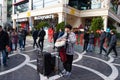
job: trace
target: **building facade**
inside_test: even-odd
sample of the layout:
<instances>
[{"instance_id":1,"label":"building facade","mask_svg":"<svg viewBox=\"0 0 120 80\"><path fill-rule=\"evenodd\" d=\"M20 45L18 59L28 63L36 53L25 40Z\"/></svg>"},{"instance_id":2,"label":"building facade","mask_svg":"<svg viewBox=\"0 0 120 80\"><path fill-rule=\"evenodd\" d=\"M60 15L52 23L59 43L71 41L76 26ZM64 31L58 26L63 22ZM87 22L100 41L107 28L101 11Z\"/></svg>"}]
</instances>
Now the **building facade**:
<instances>
[{"instance_id":1,"label":"building facade","mask_svg":"<svg viewBox=\"0 0 120 80\"><path fill-rule=\"evenodd\" d=\"M7 0L0 0L0 25L2 25L7 22Z\"/></svg>"},{"instance_id":2,"label":"building facade","mask_svg":"<svg viewBox=\"0 0 120 80\"><path fill-rule=\"evenodd\" d=\"M7 26L5 27L9 26L8 27L10 26L11 28L12 24L12 17L11 19L12 11L12 0L0 0L0 25L5 26L3 27Z\"/></svg>"},{"instance_id":3,"label":"building facade","mask_svg":"<svg viewBox=\"0 0 120 80\"><path fill-rule=\"evenodd\" d=\"M55 23L59 23L63 21L65 21L70 24L74 27L77 28L81 26L90 26L92 18L101 16L103 18L104 22L104 29L105 31L110 24L107 23L112 22L112 25L115 25L117 29L118 30L119 30L120 24L120 5L119 0L13 0L13 10L12 14L13 26L14 28L17 27L16 23L22 23L23 27L24 26L28 25L30 29L31 28L36 24L37 20L38 22L42 20L49 20L50 23L54 26L55 26ZM115 1L117 2L114 2Z\"/></svg>"}]
</instances>

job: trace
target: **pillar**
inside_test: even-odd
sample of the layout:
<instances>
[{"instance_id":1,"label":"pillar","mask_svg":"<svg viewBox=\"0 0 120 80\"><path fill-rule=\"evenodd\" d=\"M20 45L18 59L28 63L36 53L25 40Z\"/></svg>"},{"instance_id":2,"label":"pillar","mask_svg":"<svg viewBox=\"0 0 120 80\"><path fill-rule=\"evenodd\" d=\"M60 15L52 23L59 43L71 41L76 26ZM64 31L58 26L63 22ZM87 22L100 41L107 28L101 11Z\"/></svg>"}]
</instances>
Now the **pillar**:
<instances>
[{"instance_id":1,"label":"pillar","mask_svg":"<svg viewBox=\"0 0 120 80\"><path fill-rule=\"evenodd\" d=\"M13 19L13 27L15 30L16 26L16 21L17 20Z\"/></svg>"},{"instance_id":2,"label":"pillar","mask_svg":"<svg viewBox=\"0 0 120 80\"><path fill-rule=\"evenodd\" d=\"M65 21L65 17L64 13L58 13L58 23L60 23L64 21Z\"/></svg>"},{"instance_id":3,"label":"pillar","mask_svg":"<svg viewBox=\"0 0 120 80\"><path fill-rule=\"evenodd\" d=\"M120 0L119 0L118 4L118 8L117 15L120 16Z\"/></svg>"},{"instance_id":4,"label":"pillar","mask_svg":"<svg viewBox=\"0 0 120 80\"><path fill-rule=\"evenodd\" d=\"M15 13L15 7L16 6L12 5L12 15L16 14ZM17 20L13 19L13 27L15 30L16 26L16 21ZM13 0L12 4L14 4L14 0Z\"/></svg>"},{"instance_id":5,"label":"pillar","mask_svg":"<svg viewBox=\"0 0 120 80\"><path fill-rule=\"evenodd\" d=\"M32 30L34 21L34 17L31 17L31 11L33 8L32 4L33 6L33 0L29 0L29 16L28 14L29 20L29 26L30 30Z\"/></svg>"},{"instance_id":6,"label":"pillar","mask_svg":"<svg viewBox=\"0 0 120 80\"><path fill-rule=\"evenodd\" d=\"M108 22L108 16L103 16L103 21L104 19L103 23L104 31L106 31Z\"/></svg>"},{"instance_id":7,"label":"pillar","mask_svg":"<svg viewBox=\"0 0 120 80\"><path fill-rule=\"evenodd\" d=\"M7 21L7 0L2 0L2 23L6 23Z\"/></svg>"}]
</instances>

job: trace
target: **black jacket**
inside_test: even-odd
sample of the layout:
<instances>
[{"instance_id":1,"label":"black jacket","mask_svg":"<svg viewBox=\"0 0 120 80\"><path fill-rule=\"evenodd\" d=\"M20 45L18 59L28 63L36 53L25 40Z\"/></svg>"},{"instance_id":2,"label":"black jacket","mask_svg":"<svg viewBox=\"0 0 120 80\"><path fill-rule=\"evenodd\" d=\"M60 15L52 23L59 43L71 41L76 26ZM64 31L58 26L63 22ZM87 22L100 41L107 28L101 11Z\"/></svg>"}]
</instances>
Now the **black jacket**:
<instances>
[{"instance_id":1,"label":"black jacket","mask_svg":"<svg viewBox=\"0 0 120 80\"><path fill-rule=\"evenodd\" d=\"M89 41L89 33L84 33L84 41L87 42Z\"/></svg>"},{"instance_id":2,"label":"black jacket","mask_svg":"<svg viewBox=\"0 0 120 80\"><path fill-rule=\"evenodd\" d=\"M104 42L106 37L106 33L104 32L102 32L100 36L100 41L103 41Z\"/></svg>"},{"instance_id":3,"label":"black jacket","mask_svg":"<svg viewBox=\"0 0 120 80\"><path fill-rule=\"evenodd\" d=\"M44 36L45 38L46 32L44 30L40 30L42 31L39 31L38 35L40 40L44 40Z\"/></svg>"},{"instance_id":4,"label":"black jacket","mask_svg":"<svg viewBox=\"0 0 120 80\"><path fill-rule=\"evenodd\" d=\"M94 33L91 33L89 36L89 44L94 44L94 40L95 36Z\"/></svg>"},{"instance_id":5,"label":"black jacket","mask_svg":"<svg viewBox=\"0 0 120 80\"><path fill-rule=\"evenodd\" d=\"M110 46L116 46L117 42L117 37L114 33L111 37L110 44Z\"/></svg>"},{"instance_id":6,"label":"black jacket","mask_svg":"<svg viewBox=\"0 0 120 80\"><path fill-rule=\"evenodd\" d=\"M6 45L9 45L9 37L7 32L3 31L1 31L0 34L0 51L5 50Z\"/></svg>"},{"instance_id":7,"label":"black jacket","mask_svg":"<svg viewBox=\"0 0 120 80\"><path fill-rule=\"evenodd\" d=\"M38 35L38 31L36 30L34 31L33 31L32 35L34 39L37 39Z\"/></svg>"}]
</instances>

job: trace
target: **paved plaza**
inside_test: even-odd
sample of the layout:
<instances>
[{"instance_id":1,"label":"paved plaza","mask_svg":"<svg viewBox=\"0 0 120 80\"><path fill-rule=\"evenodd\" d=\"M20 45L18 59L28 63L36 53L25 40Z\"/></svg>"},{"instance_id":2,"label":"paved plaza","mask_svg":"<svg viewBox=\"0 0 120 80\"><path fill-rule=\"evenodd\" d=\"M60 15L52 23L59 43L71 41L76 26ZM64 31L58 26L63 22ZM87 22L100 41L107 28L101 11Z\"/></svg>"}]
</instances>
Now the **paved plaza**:
<instances>
[{"instance_id":1,"label":"paved plaza","mask_svg":"<svg viewBox=\"0 0 120 80\"><path fill-rule=\"evenodd\" d=\"M62 76L58 74L56 74L47 78L41 74L38 74L37 71L37 52L36 50L32 48L32 42L31 40L27 40L27 43L25 51L19 51L19 50L15 52L14 53L9 55L10 59L8 59L8 67L0 67L0 80L120 80L120 53L118 57L119 58L114 58L114 56L113 54L108 57L108 58L103 55L98 54L98 50L96 49L95 53L90 53L82 52L82 47L79 45L75 46L75 54L74 58L72 74L71 77L67 78ZM44 50L52 53L56 53L56 50L51 49L53 48L53 47L52 43L48 43L46 40L45 43ZM120 50L118 46L117 50L119 54L120 52Z\"/></svg>"}]
</instances>

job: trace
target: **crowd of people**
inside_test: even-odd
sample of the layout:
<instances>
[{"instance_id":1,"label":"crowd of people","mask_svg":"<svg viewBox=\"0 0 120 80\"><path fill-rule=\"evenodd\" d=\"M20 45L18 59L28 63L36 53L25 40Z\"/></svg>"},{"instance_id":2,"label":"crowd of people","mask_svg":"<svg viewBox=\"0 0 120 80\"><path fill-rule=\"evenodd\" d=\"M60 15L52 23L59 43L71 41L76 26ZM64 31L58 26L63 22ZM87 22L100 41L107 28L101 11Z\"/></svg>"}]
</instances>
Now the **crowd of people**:
<instances>
[{"instance_id":1,"label":"crowd of people","mask_svg":"<svg viewBox=\"0 0 120 80\"><path fill-rule=\"evenodd\" d=\"M103 54L102 53L103 50L106 54L104 55L108 56L112 50L114 51L116 58L118 55L118 54L116 50L117 40L116 31L112 30L108 32L105 32L102 28L101 31L98 33L99 37L98 35L100 45L99 46L99 54ZM96 38L94 33L92 30L89 34L89 31L86 31L84 34L84 42L83 51L89 52L93 52L94 51L95 43L95 38ZM107 46L109 46L105 48L107 49L105 49L104 45L107 41Z\"/></svg>"},{"instance_id":2,"label":"crowd of people","mask_svg":"<svg viewBox=\"0 0 120 80\"><path fill-rule=\"evenodd\" d=\"M66 51L65 49L66 53L67 60L64 62L63 63L64 70L62 71L63 75L67 75L70 76L71 74L72 66L74 51L74 46L77 40L77 38L75 32L72 31L72 26L70 25L66 25L65 28L65 30L60 29L59 32L55 32L57 31L51 29L51 35L48 31L48 41L50 42L54 41L54 45L55 43L61 41L66 41L66 47L65 45ZM10 52L15 51L19 48L21 50L24 50L25 48L27 32L25 29L21 28L18 32L14 29L9 30L7 31L3 30L2 26L0 26L0 51L2 55L3 59L3 65L6 66L7 66L6 62L7 62L9 52L10 51L6 50L6 46L9 46L11 50L12 51ZM117 40L116 32L113 30L106 32L102 29L101 30L97 35L98 35L99 41L100 42L99 47L99 54L103 54L102 53L103 50L106 54L104 55L108 56L112 50L114 51L116 58L118 55L118 54L116 50ZM84 31L84 40L83 51L89 52L93 52L94 51L95 43L96 34L92 31L87 30L89 31ZM41 52L43 51L44 43L44 38L46 34L46 30L45 32L44 28L40 28L40 30L34 29L32 33L33 41L33 48L38 47L36 48L40 48ZM106 40L107 38L107 45L109 49L105 49L104 46L104 44ZM56 48L55 44L53 48L54 49ZM38 38L38 42L37 40ZM19 43L19 47L18 46Z\"/></svg>"},{"instance_id":3,"label":"crowd of people","mask_svg":"<svg viewBox=\"0 0 120 80\"><path fill-rule=\"evenodd\" d=\"M3 62L1 63L5 66L7 66L6 62L7 64L7 59L9 59L8 55L9 53L13 53L15 51L19 48L21 50L24 50L25 49L26 41L27 31L24 29L23 28L19 29L18 33L16 30L17 29L14 29L4 30L2 26L0 24L0 54L1 52L3 59L2 57L3 61L2 59ZM18 46L19 43L19 47Z\"/></svg>"}]
</instances>

